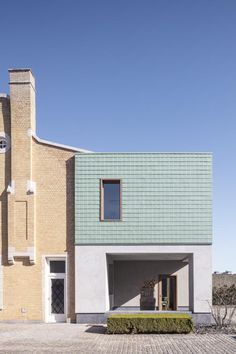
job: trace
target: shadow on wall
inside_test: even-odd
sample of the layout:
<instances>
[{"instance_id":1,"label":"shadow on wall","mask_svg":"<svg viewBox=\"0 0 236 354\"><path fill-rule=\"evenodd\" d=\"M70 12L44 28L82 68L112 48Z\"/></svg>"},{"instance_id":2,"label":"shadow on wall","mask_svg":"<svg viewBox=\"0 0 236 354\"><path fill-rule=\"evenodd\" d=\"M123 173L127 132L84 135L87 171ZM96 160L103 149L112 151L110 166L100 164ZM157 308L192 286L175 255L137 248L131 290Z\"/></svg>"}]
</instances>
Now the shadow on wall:
<instances>
[{"instance_id":1,"label":"shadow on wall","mask_svg":"<svg viewBox=\"0 0 236 354\"><path fill-rule=\"evenodd\" d=\"M0 216L1 220L0 220L2 240L2 265L8 265L8 261L7 257L8 251L8 246L7 223L7 193L6 191L11 179L11 148L4 154L5 164L5 169L4 173L5 177L4 184L5 184L4 189L0 191L0 202L1 206L0 210L1 214ZM1 110L0 115L3 119L3 131L9 135L11 135L10 110L10 105L9 98L5 97L0 97L0 104ZM0 131L2 130L0 127Z\"/></svg>"},{"instance_id":2,"label":"shadow on wall","mask_svg":"<svg viewBox=\"0 0 236 354\"><path fill-rule=\"evenodd\" d=\"M66 161L66 221L66 249L68 257L68 261L67 265L68 269L67 271L68 277L68 287L69 291L68 296L68 301L69 305L68 312L68 318L69 316L73 322L75 319L75 279L74 274L75 262L75 258L74 235L75 223L74 216L74 156Z\"/></svg>"},{"instance_id":3,"label":"shadow on wall","mask_svg":"<svg viewBox=\"0 0 236 354\"><path fill-rule=\"evenodd\" d=\"M158 279L158 275L165 274L171 275L187 265L181 261L145 261L141 260L139 261L114 261L113 266L113 279L112 279L112 274L109 274L109 280L110 294L113 293L114 299L113 307L119 307L123 306L128 307L139 307L140 303L140 297L141 289L146 281L150 281L154 279ZM112 292L111 285L113 281L113 290ZM188 298L189 294L187 293L186 295L188 303Z\"/></svg>"}]
</instances>

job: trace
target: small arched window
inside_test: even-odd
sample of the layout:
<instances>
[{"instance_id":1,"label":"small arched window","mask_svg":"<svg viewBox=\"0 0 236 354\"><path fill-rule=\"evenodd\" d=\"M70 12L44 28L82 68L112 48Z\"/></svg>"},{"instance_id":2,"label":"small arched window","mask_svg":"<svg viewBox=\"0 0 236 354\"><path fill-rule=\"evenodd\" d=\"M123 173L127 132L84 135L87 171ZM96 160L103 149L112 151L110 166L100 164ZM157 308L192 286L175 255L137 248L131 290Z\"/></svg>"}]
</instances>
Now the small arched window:
<instances>
[{"instance_id":1,"label":"small arched window","mask_svg":"<svg viewBox=\"0 0 236 354\"><path fill-rule=\"evenodd\" d=\"M0 132L0 153L3 153L7 152L10 147L10 140L7 134L3 133Z\"/></svg>"}]
</instances>

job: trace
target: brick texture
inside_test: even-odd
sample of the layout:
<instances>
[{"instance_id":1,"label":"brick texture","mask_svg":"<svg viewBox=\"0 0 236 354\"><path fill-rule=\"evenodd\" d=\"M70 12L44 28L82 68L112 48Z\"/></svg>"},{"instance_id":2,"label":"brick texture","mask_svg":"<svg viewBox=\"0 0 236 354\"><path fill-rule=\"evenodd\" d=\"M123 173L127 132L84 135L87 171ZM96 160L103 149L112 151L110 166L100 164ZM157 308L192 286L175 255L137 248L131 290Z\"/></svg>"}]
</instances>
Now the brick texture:
<instances>
[{"instance_id":1,"label":"brick texture","mask_svg":"<svg viewBox=\"0 0 236 354\"><path fill-rule=\"evenodd\" d=\"M28 129L35 130L35 102L34 81L31 71L10 72L10 99L0 96L0 131L6 132L11 138L11 149L6 153L0 154L0 229L3 276L3 307L0 311L0 320L44 320L45 301L44 285L45 279L44 268L45 256L50 255L68 255L68 277L67 281L68 303L68 317L74 319L74 182L74 151L40 143L28 134ZM13 265L9 263L9 247L13 248L16 256L19 251L26 255L19 257L15 256ZM27 193L27 180L33 180L36 184L36 194ZM29 246L35 250L35 264L30 264L27 254ZM15 181L15 194L7 194L6 190L12 179Z\"/></svg>"}]
</instances>

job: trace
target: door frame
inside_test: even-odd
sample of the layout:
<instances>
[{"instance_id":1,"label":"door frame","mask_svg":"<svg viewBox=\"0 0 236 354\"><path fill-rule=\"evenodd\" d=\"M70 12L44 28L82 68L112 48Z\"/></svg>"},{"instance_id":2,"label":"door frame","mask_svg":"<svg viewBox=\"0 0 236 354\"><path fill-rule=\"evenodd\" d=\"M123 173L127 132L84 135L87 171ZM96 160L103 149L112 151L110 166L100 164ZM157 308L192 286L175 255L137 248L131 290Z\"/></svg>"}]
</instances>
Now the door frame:
<instances>
[{"instance_id":1,"label":"door frame","mask_svg":"<svg viewBox=\"0 0 236 354\"><path fill-rule=\"evenodd\" d=\"M43 301L44 307L44 316L45 322L50 323L62 322L66 322L68 310L68 293L67 286L68 288L68 283L67 279L68 279L67 256L67 255L63 254L65 255L50 255L44 256L44 291L44 297ZM63 279L64 279L64 313L65 314L60 317L58 315L58 320L52 318L50 311L50 301L51 295L50 291L51 287L50 285L51 279L58 279L56 278ZM50 273L50 261L65 261L65 273Z\"/></svg>"},{"instance_id":2,"label":"door frame","mask_svg":"<svg viewBox=\"0 0 236 354\"><path fill-rule=\"evenodd\" d=\"M173 310L167 310L170 311L177 311L178 307L178 301L177 292L178 294L177 288L178 284L177 279L177 275L166 274L162 274L158 276L158 309L159 311L163 311L162 306L162 279L163 275L167 276L169 278L173 277L174 279L175 277L175 305Z\"/></svg>"}]
</instances>

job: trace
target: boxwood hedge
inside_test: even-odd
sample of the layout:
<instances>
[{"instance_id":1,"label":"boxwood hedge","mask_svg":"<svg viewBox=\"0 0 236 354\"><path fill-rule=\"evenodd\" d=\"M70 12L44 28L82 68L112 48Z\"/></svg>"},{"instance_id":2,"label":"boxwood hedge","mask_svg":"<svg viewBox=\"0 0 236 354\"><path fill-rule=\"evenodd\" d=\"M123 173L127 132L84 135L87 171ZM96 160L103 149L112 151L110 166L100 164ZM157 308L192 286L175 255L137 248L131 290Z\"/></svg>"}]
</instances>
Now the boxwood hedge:
<instances>
[{"instance_id":1,"label":"boxwood hedge","mask_svg":"<svg viewBox=\"0 0 236 354\"><path fill-rule=\"evenodd\" d=\"M180 313L176 314L164 313L166 314L114 314L109 316L107 320L107 333L112 334L119 334L142 333L187 333L191 332L193 328L193 324L192 319L190 315Z\"/></svg>"}]
</instances>

